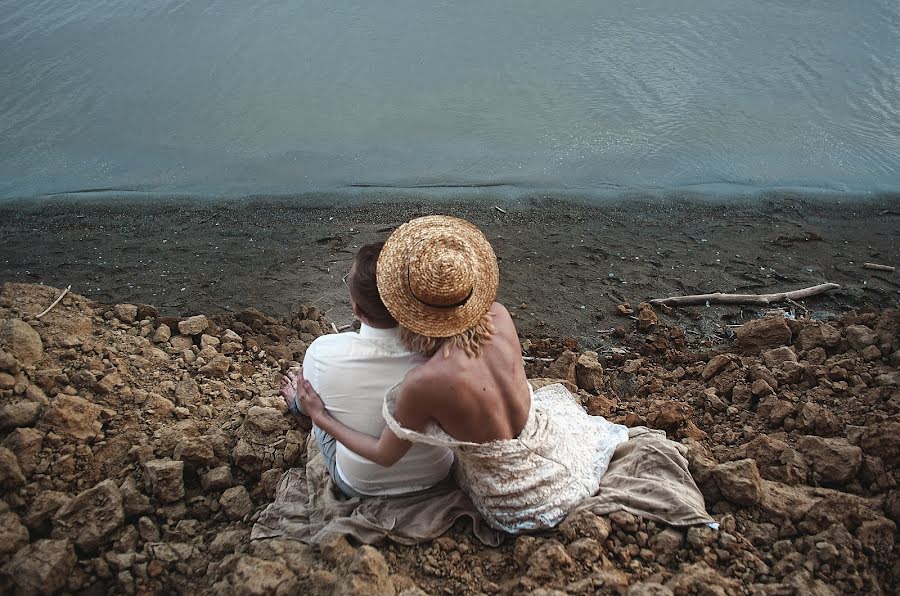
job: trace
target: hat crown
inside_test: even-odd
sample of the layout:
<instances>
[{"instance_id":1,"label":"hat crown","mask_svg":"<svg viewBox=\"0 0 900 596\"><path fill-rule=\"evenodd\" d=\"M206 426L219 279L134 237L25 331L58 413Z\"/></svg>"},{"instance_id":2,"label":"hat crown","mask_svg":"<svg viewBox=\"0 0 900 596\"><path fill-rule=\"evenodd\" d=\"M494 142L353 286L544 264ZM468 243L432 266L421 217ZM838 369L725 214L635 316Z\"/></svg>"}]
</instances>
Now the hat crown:
<instances>
[{"instance_id":1,"label":"hat crown","mask_svg":"<svg viewBox=\"0 0 900 596\"><path fill-rule=\"evenodd\" d=\"M408 272L410 289L416 298L424 304L437 307L450 307L462 305L472 294L475 282L475 269L470 251L466 245L460 238L450 235L441 234L441 239L431 238L429 242L422 242L415 248L410 256Z\"/></svg>"}]
</instances>

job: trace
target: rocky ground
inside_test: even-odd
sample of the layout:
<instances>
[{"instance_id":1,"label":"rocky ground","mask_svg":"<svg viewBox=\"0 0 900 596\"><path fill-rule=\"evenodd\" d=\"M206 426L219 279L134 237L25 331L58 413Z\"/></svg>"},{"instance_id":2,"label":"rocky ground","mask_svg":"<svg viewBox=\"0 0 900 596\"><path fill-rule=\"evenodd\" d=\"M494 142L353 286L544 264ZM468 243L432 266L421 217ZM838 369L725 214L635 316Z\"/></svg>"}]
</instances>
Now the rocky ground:
<instances>
[{"instance_id":1,"label":"rocky ground","mask_svg":"<svg viewBox=\"0 0 900 596\"><path fill-rule=\"evenodd\" d=\"M602 517L586 514L568 519L557 531L508 539L500 548L484 548L463 524L428 545L360 547L337 538L318 550L288 540L248 541L253 520L270 501L282 470L298 462L306 437L288 415L276 389L281 372L301 359L310 341L332 328L315 307L301 307L286 320L249 309L234 315L163 317L151 305L103 305L70 293L46 317L36 318L60 293L52 287L9 283L0 288L0 589L9 593L145 593L464 594L487 593L770 594L897 593L900 581L896 523L900 520L900 493L897 489L900 436L900 310L853 313L828 322L788 319L778 314L738 327L733 343L701 343L646 305L622 306L610 347L599 353L581 350L574 340L522 338L530 376L564 379L588 411L623 423L660 428L689 447L691 468L720 527L675 530L621 512Z\"/></svg>"}]
</instances>

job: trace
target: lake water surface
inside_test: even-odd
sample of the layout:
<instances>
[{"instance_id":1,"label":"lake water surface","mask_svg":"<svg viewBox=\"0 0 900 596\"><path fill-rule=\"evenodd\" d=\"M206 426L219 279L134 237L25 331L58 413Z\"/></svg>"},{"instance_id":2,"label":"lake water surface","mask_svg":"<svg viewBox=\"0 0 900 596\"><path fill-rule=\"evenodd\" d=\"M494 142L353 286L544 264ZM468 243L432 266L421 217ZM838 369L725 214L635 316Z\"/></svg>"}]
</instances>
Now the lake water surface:
<instances>
[{"instance_id":1,"label":"lake water surface","mask_svg":"<svg viewBox=\"0 0 900 596\"><path fill-rule=\"evenodd\" d=\"M682 189L728 192L785 187L859 192L900 190L900 3L896 0L723 0L547 1L329 0L0 0L0 198L105 190L206 197L380 188L492 187L517 190L554 189L599 196L622 192Z\"/></svg>"}]
</instances>

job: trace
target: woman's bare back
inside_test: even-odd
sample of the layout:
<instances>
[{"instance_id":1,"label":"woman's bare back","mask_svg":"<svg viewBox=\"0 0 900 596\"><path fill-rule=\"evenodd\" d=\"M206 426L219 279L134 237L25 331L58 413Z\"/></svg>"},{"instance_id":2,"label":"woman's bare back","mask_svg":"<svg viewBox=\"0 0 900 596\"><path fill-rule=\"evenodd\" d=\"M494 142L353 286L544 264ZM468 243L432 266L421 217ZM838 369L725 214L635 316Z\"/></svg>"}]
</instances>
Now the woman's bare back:
<instances>
[{"instance_id":1,"label":"woman's bare back","mask_svg":"<svg viewBox=\"0 0 900 596\"><path fill-rule=\"evenodd\" d=\"M526 423L530 407L531 396L524 369L517 332L508 311L500 303L494 303L491 308L495 333L478 358L471 358L461 349L453 348L447 357L441 349L427 362L409 373L401 390L398 409L411 413L410 419L433 419L452 437L461 441L480 443L517 437Z\"/></svg>"}]
</instances>

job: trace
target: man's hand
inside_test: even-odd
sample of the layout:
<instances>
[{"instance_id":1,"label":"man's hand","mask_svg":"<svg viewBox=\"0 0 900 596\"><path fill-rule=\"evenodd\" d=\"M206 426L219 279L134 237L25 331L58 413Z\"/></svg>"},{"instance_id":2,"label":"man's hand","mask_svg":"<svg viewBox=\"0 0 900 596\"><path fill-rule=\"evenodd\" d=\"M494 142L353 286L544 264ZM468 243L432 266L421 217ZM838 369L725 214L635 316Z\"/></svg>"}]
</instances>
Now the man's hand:
<instances>
[{"instance_id":1,"label":"man's hand","mask_svg":"<svg viewBox=\"0 0 900 596\"><path fill-rule=\"evenodd\" d=\"M324 403L308 381L300 377L297 384L298 389L297 393L300 406L312 420L316 425L320 425L323 418L327 416L327 412Z\"/></svg>"}]
</instances>

